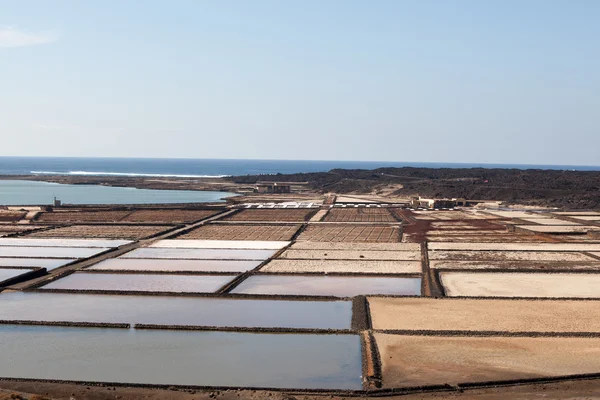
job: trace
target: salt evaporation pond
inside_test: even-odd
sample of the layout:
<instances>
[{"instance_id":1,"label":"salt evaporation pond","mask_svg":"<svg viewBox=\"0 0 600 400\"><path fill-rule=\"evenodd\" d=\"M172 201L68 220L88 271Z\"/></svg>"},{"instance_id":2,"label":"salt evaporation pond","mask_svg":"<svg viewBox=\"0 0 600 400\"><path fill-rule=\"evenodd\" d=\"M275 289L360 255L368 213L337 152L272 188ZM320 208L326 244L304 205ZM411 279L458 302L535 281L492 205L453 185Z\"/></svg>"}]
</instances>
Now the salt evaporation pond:
<instances>
[{"instance_id":1,"label":"salt evaporation pond","mask_svg":"<svg viewBox=\"0 0 600 400\"><path fill-rule=\"evenodd\" d=\"M74 261L74 259L51 259L29 258L0 258L0 267L6 267L4 266L15 267L42 267L51 270L65 265Z\"/></svg>"},{"instance_id":2,"label":"salt evaporation pond","mask_svg":"<svg viewBox=\"0 0 600 400\"><path fill-rule=\"evenodd\" d=\"M148 271L183 272L245 272L255 268L263 261L233 260L195 260L191 259L183 260L175 259L171 260L159 259L123 259L122 258L105 260L86 269L91 270L133 271L139 272Z\"/></svg>"},{"instance_id":3,"label":"salt evaporation pond","mask_svg":"<svg viewBox=\"0 0 600 400\"><path fill-rule=\"evenodd\" d=\"M103 247L105 248L110 247L117 247L133 242L129 240L92 239L63 239L45 238L41 239L31 238L22 239L12 238L0 238L0 246L9 246L16 247L14 246L27 247L82 247L86 248Z\"/></svg>"},{"instance_id":4,"label":"salt evaporation pond","mask_svg":"<svg viewBox=\"0 0 600 400\"><path fill-rule=\"evenodd\" d=\"M317 329L351 329L352 303L348 301L300 301L225 299L170 296L126 296L93 294L17 292L0 293L0 320L16 320L54 322L59 321L80 322L200 326Z\"/></svg>"},{"instance_id":5,"label":"salt evaporation pond","mask_svg":"<svg viewBox=\"0 0 600 400\"><path fill-rule=\"evenodd\" d=\"M139 248L120 257L121 258L137 258L170 259L187 259L242 260L264 260L275 254L276 250L264 250L214 249L195 249L185 248L181 249L161 248Z\"/></svg>"},{"instance_id":6,"label":"salt evaporation pond","mask_svg":"<svg viewBox=\"0 0 600 400\"><path fill-rule=\"evenodd\" d=\"M350 297L359 295L374 294L405 295L420 295L421 289L421 278L363 277L319 276L295 276L273 275L254 275L243 281L240 285L233 289L231 293L258 294L299 295Z\"/></svg>"},{"instance_id":7,"label":"salt evaporation pond","mask_svg":"<svg viewBox=\"0 0 600 400\"><path fill-rule=\"evenodd\" d=\"M16 269L4 268L0 268L0 282L7 281L5 280L11 279L20 275L31 272L34 269Z\"/></svg>"},{"instance_id":8,"label":"salt evaporation pond","mask_svg":"<svg viewBox=\"0 0 600 400\"><path fill-rule=\"evenodd\" d=\"M211 293L216 291L230 281L234 279L236 275L217 276L199 275L161 275L95 273L88 273L78 272L52 282L42 287L44 289L81 290L114 291L135 291L158 292L174 292Z\"/></svg>"},{"instance_id":9,"label":"salt evaporation pond","mask_svg":"<svg viewBox=\"0 0 600 400\"><path fill-rule=\"evenodd\" d=\"M148 384L210 386L361 390L362 361L359 335L279 334L158 330L140 330L9 325L0 325L0 353L2 357L0 372L1 377L96 382L110 382Z\"/></svg>"},{"instance_id":10,"label":"salt evaporation pond","mask_svg":"<svg viewBox=\"0 0 600 400\"><path fill-rule=\"evenodd\" d=\"M108 250L111 248L86 248L76 247L72 248L66 247L18 247L0 246L0 257L20 257L25 258L29 257L36 258L87 258Z\"/></svg>"}]
</instances>

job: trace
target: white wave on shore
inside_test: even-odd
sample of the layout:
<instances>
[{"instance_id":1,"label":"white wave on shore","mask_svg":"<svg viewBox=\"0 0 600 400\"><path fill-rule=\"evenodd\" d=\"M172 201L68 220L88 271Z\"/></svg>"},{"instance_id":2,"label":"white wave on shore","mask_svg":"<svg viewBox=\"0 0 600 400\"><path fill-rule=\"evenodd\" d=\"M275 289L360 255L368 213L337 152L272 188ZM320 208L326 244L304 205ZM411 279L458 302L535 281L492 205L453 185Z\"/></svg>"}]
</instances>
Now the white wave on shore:
<instances>
[{"instance_id":1,"label":"white wave on shore","mask_svg":"<svg viewBox=\"0 0 600 400\"><path fill-rule=\"evenodd\" d=\"M66 175L89 176L111 176L134 177L158 177L169 178L167 177L176 178L222 178L230 175L193 175L171 174L136 173L122 172L113 172L91 171L71 171L67 172L45 171L30 171L31 174L42 175Z\"/></svg>"}]
</instances>

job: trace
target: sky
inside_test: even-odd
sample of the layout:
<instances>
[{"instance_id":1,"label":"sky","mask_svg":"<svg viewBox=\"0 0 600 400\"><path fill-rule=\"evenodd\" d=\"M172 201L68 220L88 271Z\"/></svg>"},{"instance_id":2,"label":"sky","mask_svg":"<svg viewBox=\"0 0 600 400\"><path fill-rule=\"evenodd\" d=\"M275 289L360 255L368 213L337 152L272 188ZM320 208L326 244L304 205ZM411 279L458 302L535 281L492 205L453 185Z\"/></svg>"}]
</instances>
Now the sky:
<instances>
[{"instance_id":1,"label":"sky","mask_svg":"<svg viewBox=\"0 0 600 400\"><path fill-rule=\"evenodd\" d=\"M342 160L585 165L600 165L600 1L592 0L447 0L294 0L166 0L162 1L106 0L0 0L0 156L74 156Z\"/></svg>"}]
</instances>

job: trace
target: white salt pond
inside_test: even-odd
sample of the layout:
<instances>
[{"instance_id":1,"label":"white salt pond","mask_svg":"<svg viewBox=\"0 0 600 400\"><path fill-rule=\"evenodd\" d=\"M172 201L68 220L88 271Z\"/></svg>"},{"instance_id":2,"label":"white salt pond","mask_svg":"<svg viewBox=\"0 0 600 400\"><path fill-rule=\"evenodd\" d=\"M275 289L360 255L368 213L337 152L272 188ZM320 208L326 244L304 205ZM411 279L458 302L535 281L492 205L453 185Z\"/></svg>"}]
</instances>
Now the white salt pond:
<instances>
[{"instance_id":1,"label":"white salt pond","mask_svg":"<svg viewBox=\"0 0 600 400\"><path fill-rule=\"evenodd\" d=\"M145 324L166 325L279 328L324 329L351 329L352 303L348 301L300 301L225 299L171 296L106 295L102 294L54 293L25 292L0 292L0 320L42 321L47 322L65 321L71 322Z\"/></svg>"},{"instance_id":2,"label":"white salt pond","mask_svg":"<svg viewBox=\"0 0 600 400\"><path fill-rule=\"evenodd\" d=\"M101 248L116 247L131 243L131 241L127 240L94 239L55 239L51 238L47 239L41 239L29 238L25 239L9 238L0 238L0 246L40 247L85 247L90 248L99 247Z\"/></svg>"},{"instance_id":3,"label":"white salt pond","mask_svg":"<svg viewBox=\"0 0 600 400\"><path fill-rule=\"evenodd\" d=\"M184 260L146 259L124 259L119 258L105 260L86 269L87 270L100 270L113 271L152 272L232 272L245 272L255 268L263 261L243 260L192 260L188 259Z\"/></svg>"},{"instance_id":4,"label":"white salt pond","mask_svg":"<svg viewBox=\"0 0 600 400\"><path fill-rule=\"evenodd\" d=\"M49 271L56 268L63 266L74 261L74 259L64 259L32 258L0 258L0 267L6 267L4 266L15 267L40 267L45 268Z\"/></svg>"},{"instance_id":5,"label":"white salt pond","mask_svg":"<svg viewBox=\"0 0 600 400\"><path fill-rule=\"evenodd\" d=\"M139 248L123 255L119 258L136 258L159 259L186 259L241 260L264 260L275 254L276 250L261 250L215 249L183 249L161 248Z\"/></svg>"},{"instance_id":6,"label":"white salt pond","mask_svg":"<svg viewBox=\"0 0 600 400\"><path fill-rule=\"evenodd\" d=\"M312 389L338 389L361 390L362 362L359 335L275 334L158 330L133 330L119 329L0 325L0 353L2 357L0 376L8 378L21 378L76 381L176 385L250 387Z\"/></svg>"},{"instance_id":7,"label":"white salt pond","mask_svg":"<svg viewBox=\"0 0 600 400\"><path fill-rule=\"evenodd\" d=\"M30 272L34 270L32 269L22 269L0 268L0 283L4 282L5 281Z\"/></svg>"},{"instance_id":8,"label":"white salt pond","mask_svg":"<svg viewBox=\"0 0 600 400\"><path fill-rule=\"evenodd\" d=\"M211 293L215 292L230 281L234 279L236 275L221 275L217 276L201 275L151 275L120 273L116 274L104 273L87 273L77 272L52 282L43 286L42 289L83 290L112 291L133 291L156 292L180 292L203 293Z\"/></svg>"},{"instance_id":9,"label":"white salt pond","mask_svg":"<svg viewBox=\"0 0 600 400\"><path fill-rule=\"evenodd\" d=\"M0 257L18 257L25 258L29 257L34 258L85 258L90 257L110 249L111 248L91 248L69 247L20 247L0 246Z\"/></svg>"},{"instance_id":10,"label":"white salt pond","mask_svg":"<svg viewBox=\"0 0 600 400\"><path fill-rule=\"evenodd\" d=\"M174 239L170 240L161 240L156 242L149 246L152 248L185 248L208 249L244 249L267 250L278 250L288 245L291 242L285 241L258 241L224 240L205 240Z\"/></svg>"},{"instance_id":11,"label":"white salt pond","mask_svg":"<svg viewBox=\"0 0 600 400\"><path fill-rule=\"evenodd\" d=\"M361 277L315 276L258 275L254 275L243 281L240 285L233 289L231 293L260 294L288 295L325 296L348 297L370 294L411 295L421 295L421 278Z\"/></svg>"}]
</instances>

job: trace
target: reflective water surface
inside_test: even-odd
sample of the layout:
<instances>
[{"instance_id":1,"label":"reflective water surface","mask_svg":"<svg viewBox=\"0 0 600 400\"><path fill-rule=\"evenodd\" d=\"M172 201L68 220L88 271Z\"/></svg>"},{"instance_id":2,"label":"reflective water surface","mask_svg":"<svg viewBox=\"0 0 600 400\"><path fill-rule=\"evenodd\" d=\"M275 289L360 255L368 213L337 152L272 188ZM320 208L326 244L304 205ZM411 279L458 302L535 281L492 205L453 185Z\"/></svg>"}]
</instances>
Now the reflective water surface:
<instances>
[{"instance_id":1,"label":"reflective water surface","mask_svg":"<svg viewBox=\"0 0 600 400\"><path fill-rule=\"evenodd\" d=\"M24 269L18 269L0 268L0 282L7 280L26 273L30 272L32 270Z\"/></svg>"},{"instance_id":2,"label":"reflective water surface","mask_svg":"<svg viewBox=\"0 0 600 400\"><path fill-rule=\"evenodd\" d=\"M74 261L74 259L50 259L28 258L0 258L0 266L25 267L43 267L50 270L57 268L66 264Z\"/></svg>"},{"instance_id":3,"label":"reflective water surface","mask_svg":"<svg viewBox=\"0 0 600 400\"><path fill-rule=\"evenodd\" d=\"M5 292L0 294L0 320L51 321L176 325L237 327L349 329L352 315L352 304L348 301L295 301L226 299L162 296L129 296L65 293Z\"/></svg>"},{"instance_id":4,"label":"reflective water surface","mask_svg":"<svg viewBox=\"0 0 600 400\"><path fill-rule=\"evenodd\" d=\"M168 259L209 259L238 260L264 260L276 253L276 250L254 250L222 249L191 249L187 248L183 249L157 248L139 248L120 257L123 258L145 258Z\"/></svg>"},{"instance_id":5,"label":"reflective water surface","mask_svg":"<svg viewBox=\"0 0 600 400\"><path fill-rule=\"evenodd\" d=\"M25 257L38 258L87 258L110 249L108 248L85 248L75 247L71 248L67 247L20 247L0 246L0 257L20 257L27 258Z\"/></svg>"},{"instance_id":6,"label":"reflective water surface","mask_svg":"<svg viewBox=\"0 0 600 400\"><path fill-rule=\"evenodd\" d=\"M235 275L221 276L193 275L152 275L136 274L82 273L75 273L52 282L42 287L44 289L86 290L121 291L138 291L161 292L216 292L219 288L235 278Z\"/></svg>"},{"instance_id":7,"label":"reflective water surface","mask_svg":"<svg viewBox=\"0 0 600 400\"><path fill-rule=\"evenodd\" d=\"M145 259L126 259L121 258L105 260L86 269L91 270L112 270L135 271L149 271L192 272L244 272L256 268L261 262L260 260L256 261L248 260L185 260Z\"/></svg>"},{"instance_id":8,"label":"reflective water surface","mask_svg":"<svg viewBox=\"0 0 600 400\"><path fill-rule=\"evenodd\" d=\"M375 294L414 295L421 295L421 278L367 277L313 276L258 275L254 275L243 281L240 285L233 289L231 293L260 294L303 295L350 297L358 295Z\"/></svg>"},{"instance_id":9,"label":"reflective water surface","mask_svg":"<svg viewBox=\"0 0 600 400\"><path fill-rule=\"evenodd\" d=\"M125 244L132 243L128 240L89 239L57 239L53 238L43 239L29 238L25 239L11 238L0 238L0 246L48 247L118 247Z\"/></svg>"},{"instance_id":10,"label":"reflective water surface","mask_svg":"<svg viewBox=\"0 0 600 400\"><path fill-rule=\"evenodd\" d=\"M0 353L2 357L0 372L2 377L178 385L266 387L279 388L345 389L362 390L361 377L362 372L360 342L358 335L268 334L158 330L140 330L0 325Z\"/></svg>"}]
</instances>

